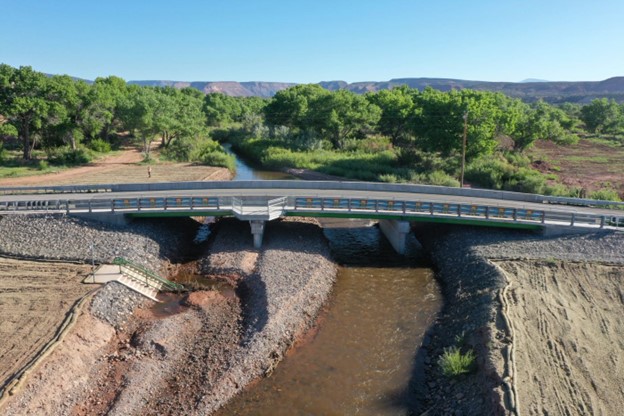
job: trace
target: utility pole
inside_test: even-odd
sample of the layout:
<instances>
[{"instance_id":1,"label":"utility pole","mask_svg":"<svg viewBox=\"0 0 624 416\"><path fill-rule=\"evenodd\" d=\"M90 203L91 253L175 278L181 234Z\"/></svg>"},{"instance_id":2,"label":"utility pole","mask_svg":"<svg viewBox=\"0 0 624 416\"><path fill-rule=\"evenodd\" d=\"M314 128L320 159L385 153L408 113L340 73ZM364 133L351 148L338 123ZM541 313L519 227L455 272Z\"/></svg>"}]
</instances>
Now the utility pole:
<instances>
[{"instance_id":1,"label":"utility pole","mask_svg":"<svg viewBox=\"0 0 624 416\"><path fill-rule=\"evenodd\" d=\"M466 154L467 132L467 128L468 112L467 110L464 114L463 118L464 122L463 134L462 153L461 173L460 180L460 187L462 187L463 189L464 183L464 176L465 166Z\"/></svg>"}]
</instances>

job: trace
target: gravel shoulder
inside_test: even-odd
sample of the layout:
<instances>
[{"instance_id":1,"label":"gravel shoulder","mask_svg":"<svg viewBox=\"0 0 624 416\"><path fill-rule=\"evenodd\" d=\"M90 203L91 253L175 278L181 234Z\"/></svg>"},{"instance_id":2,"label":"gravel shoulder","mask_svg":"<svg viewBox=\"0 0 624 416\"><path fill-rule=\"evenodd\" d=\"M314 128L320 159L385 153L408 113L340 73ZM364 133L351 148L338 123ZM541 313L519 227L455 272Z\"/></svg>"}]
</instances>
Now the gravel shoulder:
<instances>
[{"instance_id":1,"label":"gravel shoulder","mask_svg":"<svg viewBox=\"0 0 624 416\"><path fill-rule=\"evenodd\" d=\"M432 225L416 229L417 236L429 252L438 272L446 304L422 346L431 363L426 367L426 389L420 393L422 410L429 415L518 414L591 414L618 415L622 407L621 357L624 350L621 340L622 330L624 275L624 234L603 233L549 237L527 232L486 230L471 228L449 228ZM451 380L442 374L436 359L450 346L458 346L464 351L471 349L476 353L476 372Z\"/></svg>"}]
</instances>

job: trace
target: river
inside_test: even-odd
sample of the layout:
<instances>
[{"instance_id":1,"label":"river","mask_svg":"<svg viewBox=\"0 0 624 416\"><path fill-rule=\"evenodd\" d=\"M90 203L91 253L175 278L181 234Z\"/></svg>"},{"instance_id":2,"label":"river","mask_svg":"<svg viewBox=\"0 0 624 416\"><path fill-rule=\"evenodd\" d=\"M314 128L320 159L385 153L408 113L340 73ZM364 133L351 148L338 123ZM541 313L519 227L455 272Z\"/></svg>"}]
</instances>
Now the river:
<instances>
[{"instance_id":1,"label":"river","mask_svg":"<svg viewBox=\"0 0 624 416\"><path fill-rule=\"evenodd\" d=\"M231 401L218 415L394 415L406 414L413 401L413 386L421 381L415 358L425 332L432 323L441 306L441 295L431 269L425 265L420 246L412 236L408 244L407 254L403 257L396 255L373 222L362 220L322 219L322 225L334 258L340 266L333 292L313 331L287 355L269 378L261 380ZM257 171L237 158L237 177L233 180L274 179L289 179L288 175L275 172Z\"/></svg>"}]
</instances>

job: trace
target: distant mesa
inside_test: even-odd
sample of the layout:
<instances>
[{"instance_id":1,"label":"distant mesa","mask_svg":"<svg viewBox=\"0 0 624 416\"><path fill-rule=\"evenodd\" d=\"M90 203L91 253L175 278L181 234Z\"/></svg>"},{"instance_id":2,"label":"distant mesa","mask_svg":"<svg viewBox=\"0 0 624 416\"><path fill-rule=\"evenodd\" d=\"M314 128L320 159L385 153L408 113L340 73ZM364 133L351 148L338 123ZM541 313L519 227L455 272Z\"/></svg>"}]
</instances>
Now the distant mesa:
<instances>
[{"instance_id":1,"label":"distant mesa","mask_svg":"<svg viewBox=\"0 0 624 416\"><path fill-rule=\"evenodd\" d=\"M552 103L568 101L573 102L586 103L595 98L613 98L620 102L624 102L624 77L615 77L602 81L556 82L529 78L521 82L494 82L438 78L399 78L386 81L357 82L349 83L339 80L319 82L319 85L328 90L335 91L344 89L361 94L392 88L404 85L421 90L429 87L443 91L449 91L455 89L470 89L499 92L528 101L543 99ZM148 86L170 86L178 88L193 87L205 93L221 93L232 96L250 97L248 96L271 97L281 90L298 84L282 82L238 82L234 81L206 82L169 81L163 80L143 80L141 81L129 81L129 84Z\"/></svg>"}]
</instances>

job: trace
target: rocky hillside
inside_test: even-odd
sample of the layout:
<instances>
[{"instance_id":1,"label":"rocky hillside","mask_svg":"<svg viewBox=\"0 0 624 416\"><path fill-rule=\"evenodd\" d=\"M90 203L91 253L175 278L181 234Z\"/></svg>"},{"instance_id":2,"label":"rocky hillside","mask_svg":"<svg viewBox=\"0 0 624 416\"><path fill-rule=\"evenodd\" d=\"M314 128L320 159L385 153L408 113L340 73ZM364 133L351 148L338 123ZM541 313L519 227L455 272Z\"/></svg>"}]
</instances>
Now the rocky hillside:
<instances>
[{"instance_id":1,"label":"rocky hillside","mask_svg":"<svg viewBox=\"0 0 624 416\"><path fill-rule=\"evenodd\" d=\"M237 82L233 81L215 82L196 82L174 81L149 80L147 81L130 81L127 83L145 86L171 86L178 88L193 87L205 93L222 93L232 96L248 96L271 97L278 91L297 84L291 83L269 82Z\"/></svg>"},{"instance_id":2,"label":"rocky hillside","mask_svg":"<svg viewBox=\"0 0 624 416\"><path fill-rule=\"evenodd\" d=\"M602 81L566 82L492 82L437 78L402 78L379 82L374 81L350 83L343 81L325 81L318 84L331 91L342 89L347 89L357 93L372 92L404 85L422 90L428 86L443 91L466 88L499 92L528 101L540 99L555 103L564 101L584 103L588 102L595 98L613 98L620 102L624 102L624 77L615 77ZM271 97L278 91L296 85L292 83L268 82L200 82L166 81L153 80L155 81L129 81L133 84L155 86L194 87L205 93L219 92L233 96L250 96Z\"/></svg>"}]
</instances>

